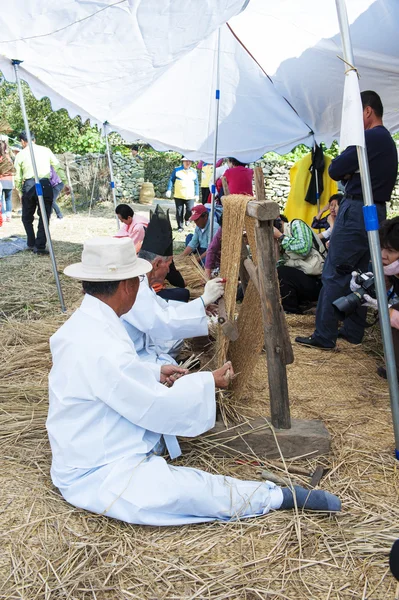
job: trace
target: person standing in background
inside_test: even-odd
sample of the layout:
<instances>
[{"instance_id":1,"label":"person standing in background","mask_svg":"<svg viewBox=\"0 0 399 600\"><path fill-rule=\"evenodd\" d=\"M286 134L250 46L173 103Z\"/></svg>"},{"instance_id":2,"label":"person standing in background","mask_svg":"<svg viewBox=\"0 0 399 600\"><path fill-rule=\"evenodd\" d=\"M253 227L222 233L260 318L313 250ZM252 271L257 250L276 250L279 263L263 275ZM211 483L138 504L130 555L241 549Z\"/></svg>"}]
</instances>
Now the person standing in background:
<instances>
[{"instance_id":1,"label":"person standing in background","mask_svg":"<svg viewBox=\"0 0 399 600\"><path fill-rule=\"evenodd\" d=\"M65 186L64 184L52 166L51 165L50 174L50 182L53 189L53 195L52 210L54 210L56 214L58 219L63 219L63 216L61 210L58 205L56 201L61 192Z\"/></svg>"},{"instance_id":2,"label":"person standing in background","mask_svg":"<svg viewBox=\"0 0 399 600\"><path fill-rule=\"evenodd\" d=\"M232 157L228 157L228 168L224 173L230 194L246 194L252 196L253 194L253 188L252 184L253 178L253 170L249 168L243 163ZM217 187L220 197L223 196L223 189L221 179L219 179L217 183Z\"/></svg>"},{"instance_id":3,"label":"person standing in background","mask_svg":"<svg viewBox=\"0 0 399 600\"><path fill-rule=\"evenodd\" d=\"M14 177L13 179L14 167L13 162L9 152L7 142L1 139L0 144L0 182L2 198L2 211L6 222L10 222L12 214L12 191L14 187Z\"/></svg>"},{"instance_id":4,"label":"person standing in background","mask_svg":"<svg viewBox=\"0 0 399 600\"><path fill-rule=\"evenodd\" d=\"M15 171L15 180L16 186L22 193L22 220L27 236L27 248L37 254L48 254L48 250L46 250L46 238L43 221L36 189L33 167L26 132L22 131L19 136L23 149L17 156L14 163ZM51 165L59 175L62 181L66 184L66 176L58 160L50 149L35 143L35 136L31 133L33 148L38 175L42 189L47 219L50 220L53 198L53 190L50 181L50 177ZM34 217L36 210L39 216L39 221L36 237L33 226ZM65 184L65 191L69 192L69 187Z\"/></svg>"},{"instance_id":5,"label":"person standing in background","mask_svg":"<svg viewBox=\"0 0 399 600\"><path fill-rule=\"evenodd\" d=\"M192 161L184 157L182 160L182 166L174 169L170 177L166 193L166 198L171 198L173 186L174 188L174 197L176 209L176 214L177 228L180 233L184 230L184 223L187 226L191 216L191 212L195 201L199 200L199 187L197 173L195 169L191 167Z\"/></svg>"}]
</instances>

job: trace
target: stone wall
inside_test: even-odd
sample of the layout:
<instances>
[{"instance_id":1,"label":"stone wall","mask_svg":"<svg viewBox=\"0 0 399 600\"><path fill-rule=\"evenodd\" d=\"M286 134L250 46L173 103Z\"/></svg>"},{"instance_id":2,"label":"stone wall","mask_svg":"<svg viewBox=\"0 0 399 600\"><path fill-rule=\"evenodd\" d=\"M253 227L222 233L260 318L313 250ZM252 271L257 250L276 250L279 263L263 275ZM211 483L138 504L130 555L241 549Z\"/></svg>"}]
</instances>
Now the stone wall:
<instances>
[{"instance_id":1,"label":"stone wall","mask_svg":"<svg viewBox=\"0 0 399 600\"><path fill-rule=\"evenodd\" d=\"M144 181L144 161L134 159L131 155L123 155L119 152L114 152L112 157L116 195L118 202L122 202L125 200L129 200L138 201L139 198L141 185Z\"/></svg>"},{"instance_id":2,"label":"stone wall","mask_svg":"<svg viewBox=\"0 0 399 600\"><path fill-rule=\"evenodd\" d=\"M113 163L117 202L130 201L138 201L141 185L145 181L153 182L156 197L161 198L165 195L169 178L174 168L181 165L181 160L173 153L155 153L143 154L144 161L136 161L133 157L116 152L113 155ZM91 196L93 175L97 172L95 188L94 201L110 198L109 189L109 175L106 157L102 155L87 155L80 157L70 155L71 175L73 175L74 183L78 183L82 193L82 197ZM286 203L290 189L289 172L293 162L264 158L250 165L251 167L258 166L262 168L265 179L266 196L268 200L276 201L283 210ZM399 212L399 180L393 192L391 207L392 211Z\"/></svg>"}]
</instances>

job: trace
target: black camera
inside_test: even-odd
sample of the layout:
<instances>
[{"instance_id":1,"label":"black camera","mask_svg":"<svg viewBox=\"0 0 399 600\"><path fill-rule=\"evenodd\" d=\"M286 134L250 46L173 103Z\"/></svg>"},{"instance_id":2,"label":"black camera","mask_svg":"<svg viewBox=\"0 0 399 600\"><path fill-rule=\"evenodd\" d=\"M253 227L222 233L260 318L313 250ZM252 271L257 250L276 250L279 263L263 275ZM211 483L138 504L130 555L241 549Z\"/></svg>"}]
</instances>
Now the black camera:
<instances>
[{"instance_id":1,"label":"black camera","mask_svg":"<svg viewBox=\"0 0 399 600\"><path fill-rule=\"evenodd\" d=\"M374 298L376 297L375 290L374 275L368 275L359 271L355 279L356 283L361 286L358 290L347 295L339 298L332 303L342 320L352 314L365 302L364 295L366 294Z\"/></svg>"}]
</instances>

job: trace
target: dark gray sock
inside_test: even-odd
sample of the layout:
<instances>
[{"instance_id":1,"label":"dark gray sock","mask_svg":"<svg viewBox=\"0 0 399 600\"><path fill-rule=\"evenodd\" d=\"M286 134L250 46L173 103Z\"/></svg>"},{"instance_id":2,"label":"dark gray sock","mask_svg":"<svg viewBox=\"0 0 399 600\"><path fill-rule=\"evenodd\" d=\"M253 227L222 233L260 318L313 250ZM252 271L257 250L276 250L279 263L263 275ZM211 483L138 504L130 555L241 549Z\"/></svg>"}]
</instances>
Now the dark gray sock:
<instances>
[{"instance_id":1,"label":"dark gray sock","mask_svg":"<svg viewBox=\"0 0 399 600\"><path fill-rule=\"evenodd\" d=\"M336 512L341 510L341 502L338 497L326 491L320 490L308 490L299 486L293 486L295 491L297 507L309 510ZM282 487L283 497L283 502L280 509L292 509L295 507L293 494L290 488Z\"/></svg>"}]
</instances>

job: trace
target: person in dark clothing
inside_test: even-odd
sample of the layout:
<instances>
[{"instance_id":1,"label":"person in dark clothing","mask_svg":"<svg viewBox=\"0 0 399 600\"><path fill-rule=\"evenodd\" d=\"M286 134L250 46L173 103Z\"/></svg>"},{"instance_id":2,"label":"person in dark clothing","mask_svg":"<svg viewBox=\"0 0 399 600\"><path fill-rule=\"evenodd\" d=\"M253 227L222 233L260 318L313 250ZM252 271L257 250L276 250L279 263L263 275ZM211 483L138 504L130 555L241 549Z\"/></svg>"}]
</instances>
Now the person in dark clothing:
<instances>
[{"instance_id":1,"label":"person in dark clothing","mask_svg":"<svg viewBox=\"0 0 399 600\"><path fill-rule=\"evenodd\" d=\"M155 293L159 296L166 300L166 301L171 300L183 302L188 302L190 299L190 291L186 288L184 279L180 272L176 267L173 259L169 267L169 271L165 278L174 288L168 288L164 287Z\"/></svg>"},{"instance_id":2,"label":"person in dark clothing","mask_svg":"<svg viewBox=\"0 0 399 600\"><path fill-rule=\"evenodd\" d=\"M322 288L317 307L315 332L309 337L297 337L296 342L323 349L331 349L335 347L337 338L341 337L354 344L361 343L363 338L367 307L361 307L352 315L344 320L342 327L338 329L338 317L332 304L337 298L350 293L351 274L336 268L342 265L350 265L352 271L367 271L370 258L370 252L363 217L363 198L356 146L350 146L330 164L329 173L334 180L342 180L346 183L344 197L332 232L330 249L322 273ZM374 91L366 91L361 93L366 144L373 195L377 210L379 223L386 218L386 203L389 202L398 172L398 158L396 146L390 134L382 123L383 109L380 97Z\"/></svg>"},{"instance_id":3,"label":"person in dark clothing","mask_svg":"<svg viewBox=\"0 0 399 600\"><path fill-rule=\"evenodd\" d=\"M399 216L382 223L379 231L383 266L386 279L387 289L391 291L390 296L394 295L399 296ZM399 303L394 301L389 310L395 357L396 367L399 380ZM387 376L385 367L381 366L376 371L381 377L386 378Z\"/></svg>"}]
</instances>

